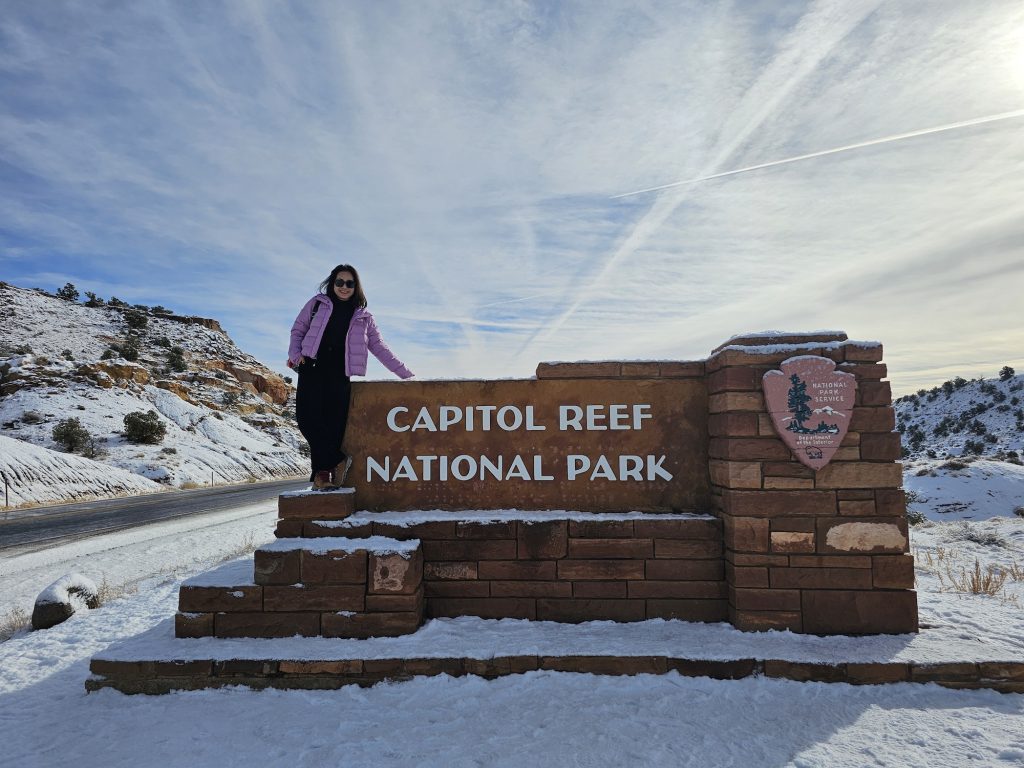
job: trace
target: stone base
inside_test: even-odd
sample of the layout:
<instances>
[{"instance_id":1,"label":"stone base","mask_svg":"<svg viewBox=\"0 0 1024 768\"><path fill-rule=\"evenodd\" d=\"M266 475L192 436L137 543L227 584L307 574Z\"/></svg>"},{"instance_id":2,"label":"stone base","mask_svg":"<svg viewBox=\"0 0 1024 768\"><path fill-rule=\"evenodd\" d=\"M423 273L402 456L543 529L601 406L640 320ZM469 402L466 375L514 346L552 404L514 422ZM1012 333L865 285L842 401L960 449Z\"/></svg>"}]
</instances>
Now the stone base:
<instances>
[{"instance_id":1,"label":"stone base","mask_svg":"<svg viewBox=\"0 0 1024 768\"><path fill-rule=\"evenodd\" d=\"M845 663L831 664L750 658L714 660L662 656L576 655L554 656L523 655L480 659L464 657L312 660L255 659L247 660L215 659L168 661L113 661L94 659L91 664L92 675L85 683L87 691L111 688L130 694L162 694L177 690L192 690L238 685L259 689L334 689L349 685L370 686L383 681L406 681L416 676L475 675L489 679L536 670L613 675L662 674L674 672L685 676L732 680L760 676L804 682L808 681L847 684L934 683L951 688L986 688L1008 693L1024 693L1024 662L917 663L909 662Z\"/></svg>"}]
</instances>

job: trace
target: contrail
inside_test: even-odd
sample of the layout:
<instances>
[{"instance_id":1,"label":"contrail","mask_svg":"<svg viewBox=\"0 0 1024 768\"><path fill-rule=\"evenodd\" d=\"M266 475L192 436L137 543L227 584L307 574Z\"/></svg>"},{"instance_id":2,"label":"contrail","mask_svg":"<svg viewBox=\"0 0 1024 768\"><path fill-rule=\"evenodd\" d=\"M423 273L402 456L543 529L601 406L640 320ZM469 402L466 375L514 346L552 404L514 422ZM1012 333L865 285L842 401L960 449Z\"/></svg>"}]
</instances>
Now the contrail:
<instances>
[{"instance_id":1,"label":"contrail","mask_svg":"<svg viewBox=\"0 0 1024 768\"><path fill-rule=\"evenodd\" d=\"M781 165L900 140L1002 120L1020 117L1024 117L1024 109L967 120L940 126L908 132L802 155L705 176L671 183L630 192L614 195L609 199L617 199L671 188Z\"/></svg>"}]
</instances>

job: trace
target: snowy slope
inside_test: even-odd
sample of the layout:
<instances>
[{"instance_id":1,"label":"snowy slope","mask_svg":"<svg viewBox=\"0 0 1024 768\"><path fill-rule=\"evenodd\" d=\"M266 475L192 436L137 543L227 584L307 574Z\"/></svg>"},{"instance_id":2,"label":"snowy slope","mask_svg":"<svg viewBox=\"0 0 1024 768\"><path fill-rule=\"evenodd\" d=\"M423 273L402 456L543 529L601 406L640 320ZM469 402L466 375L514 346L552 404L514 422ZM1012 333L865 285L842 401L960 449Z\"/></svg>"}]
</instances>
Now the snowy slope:
<instances>
[{"instance_id":1,"label":"snowy slope","mask_svg":"<svg viewBox=\"0 0 1024 768\"><path fill-rule=\"evenodd\" d=\"M895 400L898 429L902 432L905 451L904 482L911 508L931 520L970 519L979 520L994 516L1024 515L1024 381L1024 376L1007 373L1002 378L966 380L959 377L933 388Z\"/></svg>"},{"instance_id":2,"label":"snowy slope","mask_svg":"<svg viewBox=\"0 0 1024 768\"><path fill-rule=\"evenodd\" d=\"M63 419L76 418L94 440L86 454L92 462L115 469L110 477L122 477L122 470L165 485L182 486L304 475L307 463L298 449L305 445L293 421L292 390L278 376L241 351L210 321L188 318L176 320L146 311L146 328L130 331L123 311L109 307L92 307L0 283L0 307L5 321L0 327L0 435L54 451L64 450L52 437L54 426ZM127 488L108 492L114 481L89 485L48 483L46 470L26 474L25 464L38 453L25 452L19 461L21 476L34 479L20 484L17 503L70 500L130 492ZM129 442L122 433L126 414L154 410L167 431L162 441L154 445ZM139 340L139 358L131 362L108 350L123 345L130 334ZM167 360L171 346L182 349L187 369L175 372ZM153 485L141 479L141 486L152 491Z\"/></svg>"},{"instance_id":3,"label":"snowy slope","mask_svg":"<svg viewBox=\"0 0 1024 768\"><path fill-rule=\"evenodd\" d=\"M0 435L0 478L7 480L10 506L17 506L26 502L43 501L60 501L68 498L89 499L157 492L163 489L162 485L131 472L113 467L82 457L51 450Z\"/></svg>"}]
</instances>

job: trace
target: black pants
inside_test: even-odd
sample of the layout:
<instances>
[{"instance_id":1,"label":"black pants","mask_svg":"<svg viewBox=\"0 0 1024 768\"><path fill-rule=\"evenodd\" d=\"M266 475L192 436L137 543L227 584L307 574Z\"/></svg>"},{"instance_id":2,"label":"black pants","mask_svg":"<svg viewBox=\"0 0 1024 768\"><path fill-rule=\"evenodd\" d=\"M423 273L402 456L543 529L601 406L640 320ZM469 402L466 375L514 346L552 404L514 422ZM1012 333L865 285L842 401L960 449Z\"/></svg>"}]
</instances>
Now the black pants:
<instances>
[{"instance_id":1,"label":"black pants","mask_svg":"<svg viewBox=\"0 0 1024 768\"><path fill-rule=\"evenodd\" d=\"M296 398L296 415L299 429L309 444L311 464L311 482L317 472L330 471L347 456L341 449L347 424L350 403L351 385L350 378L344 374L343 361L323 361L303 363L298 370L298 382Z\"/></svg>"}]
</instances>

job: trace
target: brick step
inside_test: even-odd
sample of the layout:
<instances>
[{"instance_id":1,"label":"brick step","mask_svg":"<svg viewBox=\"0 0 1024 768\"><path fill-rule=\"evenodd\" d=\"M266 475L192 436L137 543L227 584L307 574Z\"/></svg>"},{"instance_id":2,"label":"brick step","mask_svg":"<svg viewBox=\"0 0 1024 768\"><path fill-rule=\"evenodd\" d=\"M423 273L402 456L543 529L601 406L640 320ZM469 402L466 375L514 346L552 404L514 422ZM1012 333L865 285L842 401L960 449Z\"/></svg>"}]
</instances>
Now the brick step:
<instances>
[{"instance_id":1,"label":"brick step","mask_svg":"<svg viewBox=\"0 0 1024 768\"><path fill-rule=\"evenodd\" d=\"M255 551L254 561L233 562L183 583L179 593L179 611L175 618L176 637L267 637L314 636L358 638L413 633L423 621L424 593L422 582L422 557L419 540L399 541L378 536L364 539L333 538L303 539L281 539Z\"/></svg>"},{"instance_id":2,"label":"brick step","mask_svg":"<svg viewBox=\"0 0 1024 768\"><path fill-rule=\"evenodd\" d=\"M912 662L828 663L749 658L717 660L658 655L640 656L606 655L515 655L482 659L469 657L406 658L272 659L191 658L176 660L132 660L93 658L89 669L93 675L84 682L88 692L110 687L124 693L161 694L176 690L193 690L239 684L253 688L302 689L336 689L348 685L370 686L383 681L405 681L417 676L474 675L489 679L536 670L613 675L659 674L676 673L685 676L732 680L760 676L793 681L854 684L935 683L943 687L966 689L990 689L1007 693L1024 693L1024 662L974 662L928 663Z\"/></svg>"},{"instance_id":3,"label":"brick step","mask_svg":"<svg viewBox=\"0 0 1024 768\"><path fill-rule=\"evenodd\" d=\"M287 492L278 497L278 512L277 537L301 537L303 524L310 520L338 520L346 518L353 513L355 504L355 490L351 488L340 488L330 491L320 491L311 489Z\"/></svg>"}]
</instances>

